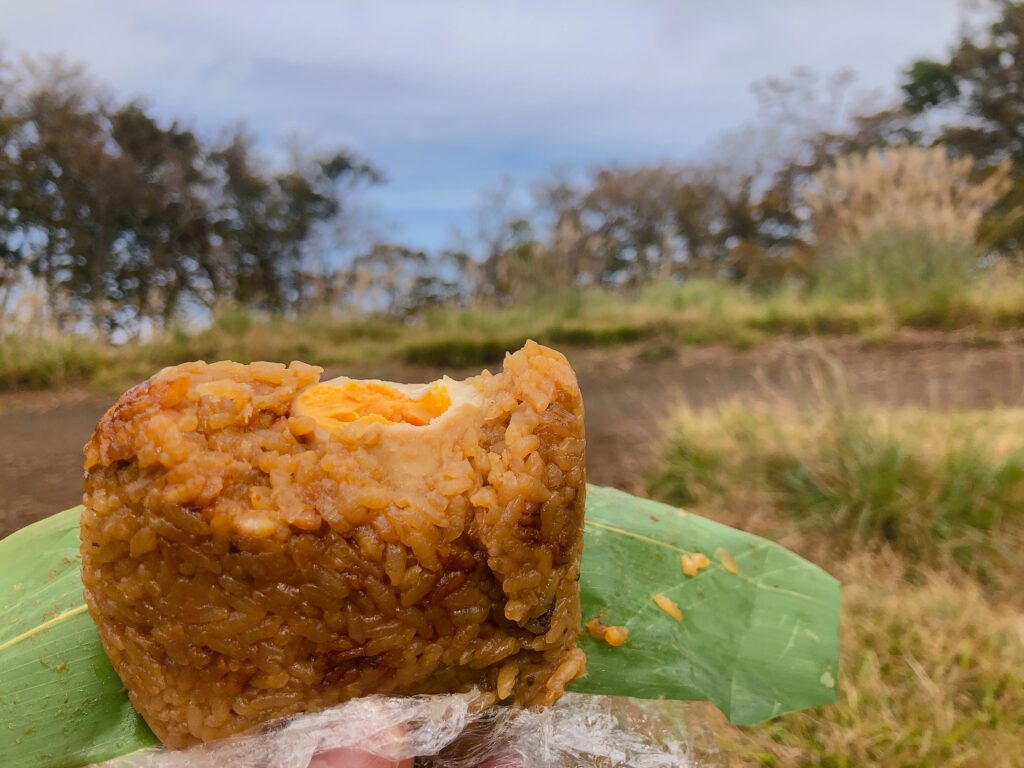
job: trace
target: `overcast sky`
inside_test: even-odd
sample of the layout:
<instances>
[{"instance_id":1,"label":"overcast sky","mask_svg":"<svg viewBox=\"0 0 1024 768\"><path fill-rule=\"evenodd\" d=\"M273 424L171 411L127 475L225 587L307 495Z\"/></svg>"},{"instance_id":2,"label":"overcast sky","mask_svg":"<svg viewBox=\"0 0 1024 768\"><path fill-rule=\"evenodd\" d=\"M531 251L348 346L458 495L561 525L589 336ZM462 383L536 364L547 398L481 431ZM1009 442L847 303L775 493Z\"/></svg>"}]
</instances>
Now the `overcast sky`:
<instances>
[{"instance_id":1,"label":"overcast sky","mask_svg":"<svg viewBox=\"0 0 1024 768\"><path fill-rule=\"evenodd\" d=\"M58 52L83 63L121 97L144 96L160 115L176 116L211 136L219 126L244 121L269 149L295 132L324 147L341 142L369 156L390 180L369 198L393 237L427 248L447 243L453 226L464 224L483 187L494 187L505 175L528 181L554 166L582 168L598 162L698 158L716 136L752 118L755 106L750 83L804 66L826 73L847 67L857 72L861 87L894 93L900 69L917 56L943 54L955 38L960 16L956 0L542 0L392 2L387 0L325 0L317 2L177 0L173 2L0 0L0 43L7 54Z\"/></svg>"}]
</instances>

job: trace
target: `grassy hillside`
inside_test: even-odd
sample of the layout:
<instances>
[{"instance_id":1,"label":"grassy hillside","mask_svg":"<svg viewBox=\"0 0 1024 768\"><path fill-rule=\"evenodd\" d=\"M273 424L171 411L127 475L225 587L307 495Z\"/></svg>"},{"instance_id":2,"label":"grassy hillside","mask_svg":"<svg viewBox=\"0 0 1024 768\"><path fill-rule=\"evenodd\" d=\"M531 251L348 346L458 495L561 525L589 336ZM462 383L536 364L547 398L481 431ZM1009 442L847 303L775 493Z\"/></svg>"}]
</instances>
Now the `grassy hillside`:
<instances>
[{"instance_id":1,"label":"grassy hillside","mask_svg":"<svg viewBox=\"0 0 1024 768\"><path fill-rule=\"evenodd\" d=\"M406 322L378 319L346 321L314 316L297 319L262 318L240 310L220 315L205 331L169 331L148 342L111 346L86 336L51 336L22 333L0 334L0 389L34 389L71 384L117 387L144 377L163 366L194 359L276 360L300 359L322 365L359 362L385 358L440 365L490 365L529 337L553 345L603 346L637 342L645 356L659 357L682 345L725 344L745 348L776 336L857 334L868 344L885 343L899 328L974 329L979 340L1001 329L1024 327L1024 278L1001 272L964 285L956 292L902 297L897 300L843 298L831 293L783 286L768 294L757 294L722 281L695 280L682 284L661 283L633 293L592 290L555 293L512 308L435 309Z\"/></svg>"}]
</instances>

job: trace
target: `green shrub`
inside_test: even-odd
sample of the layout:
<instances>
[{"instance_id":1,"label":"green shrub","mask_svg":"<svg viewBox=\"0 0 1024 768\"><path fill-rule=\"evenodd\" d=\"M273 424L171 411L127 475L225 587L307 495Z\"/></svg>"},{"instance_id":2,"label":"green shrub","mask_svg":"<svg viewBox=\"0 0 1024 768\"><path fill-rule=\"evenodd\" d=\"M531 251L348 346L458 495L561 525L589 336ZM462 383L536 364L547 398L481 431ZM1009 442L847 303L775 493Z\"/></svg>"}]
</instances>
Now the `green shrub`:
<instances>
[{"instance_id":1,"label":"green shrub","mask_svg":"<svg viewBox=\"0 0 1024 768\"><path fill-rule=\"evenodd\" d=\"M564 344L584 346L609 346L637 341L648 338L657 334L659 329L652 325L628 325L608 327L592 326L557 326L542 333L539 338L546 343L555 344Z\"/></svg>"},{"instance_id":2,"label":"green shrub","mask_svg":"<svg viewBox=\"0 0 1024 768\"><path fill-rule=\"evenodd\" d=\"M963 295L978 261L978 250L974 244L944 241L933 236L925 229L906 228L880 231L858 238L837 239L822 248L812 268L813 281L817 293L845 300L863 300L882 299L892 307L941 306L952 304L956 298Z\"/></svg>"},{"instance_id":3,"label":"green shrub","mask_svg":"<svg viewBox=\"0 0 1024 768\"><path fill-rule=\"evenodd\" d=\"M675 355L676 349L675 345L665 342L658 342L656 341L643 347L637 355L638 359L648 362L655 362L672 358Z\"/></svg>"},{"instance_id":4,"label":"green shrub","mask_svg":"<svg viewBox=\"0 0 1024 768\"><path fill-rule=\"evenodd\" d=\"M87 382L103 367L109 355L104 346L76 336L53 338L12 335L0 335L0 389L35 389Z\"/></svg>"},{"instance_id":5,"label":"green shrub","mask_svg":"<svg viewBox=\"0 0 1024 768\"><path fill-rule=\"evenodd\" d=\"M213 322L213 327L233 336L241 336L248 332L252 327L253 323L253 318L249 311L243 307L234 307L215 316Z\"/></svg>"},{"instance_id":6,"label":"green shrub","mask_svg":"<svg viewBox=\"0 0 1024 768\"><path fill-rule=\"evenodd\" d=\"M708 504L715 497L721 497L727 494L725 469L728 461L720 445L715 445L702 439L699 425L688 419L678 418L674 425L668 445L661 458L660 465L648 480L648 492L655 498L680 506Z\"/></svg>"},{"instance_id":7,"label":"green shrub","mask_svg":"<svg viewBox=\"0 0 1024 768\"><path fill-rule=\"evenodd\" d=\"M952 560L964 566L984 570L996 554L990 543L993 535L1008 525L1024 524L1024 435L1019 435L1020 419L910 412L886 415L835 403L815 412L764 412L731 405L711 414L682 413L675 421L658 468L648 483L651 494L677 504L723 509L755 501L807 531L827 531L850 552L866 542L885 543L919 562Z\"/></svg>"},{"instance_id":8,"label":"green shrub","mask_svg":"<svg viewBox=\"0 0 1024 768\"><path fill-rule=\"evenodd\" d=\"M742 288L728 281L705 278L695 278L681 282L661 281L646 288L639 294L638 303L643 305L677 310L690 309L699 309L711 314L720 313L728 307L744 303L750 299L749 294Z\"/></svg>"},{"instance_id":9,"label":"green shrub","mask_svg":"<svg viewBox=\"0 0 1024 768\"><path fill-rule=\"evenodd\" d=\"M500 363L507 351L517 349L525 343L526 338L508 339L503 340L491 338L455 338L436 339L408 345L404 349L402 355L406 362L417 364L458 367L474 365L487 365Z\"/></svg>"}]
</instances>

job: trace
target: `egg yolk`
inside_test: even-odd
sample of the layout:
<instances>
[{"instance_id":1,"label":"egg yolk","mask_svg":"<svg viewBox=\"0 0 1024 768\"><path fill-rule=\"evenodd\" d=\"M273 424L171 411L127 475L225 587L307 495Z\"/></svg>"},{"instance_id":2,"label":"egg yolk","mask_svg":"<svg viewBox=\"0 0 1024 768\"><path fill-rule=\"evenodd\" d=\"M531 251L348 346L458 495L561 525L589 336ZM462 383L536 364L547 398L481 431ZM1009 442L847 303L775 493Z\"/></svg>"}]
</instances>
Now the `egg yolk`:
<instances>
[{"instance_id":1,"label":"egg yolk","mask_svg":"<svg viewBox=\"0 0 1024 768\"><path fill-rule=\"evenodd\" d=\"M341 384L318 384L300 393L295 402L295 412L313 418L324 427L331 428L343 423L376 421L388 424L404 423L419 426L429 424L431 420L445 412L451 406L451 399L445 387L436 383L416 398L379 382L348 381Z\"/></svg>"}]
</instances>

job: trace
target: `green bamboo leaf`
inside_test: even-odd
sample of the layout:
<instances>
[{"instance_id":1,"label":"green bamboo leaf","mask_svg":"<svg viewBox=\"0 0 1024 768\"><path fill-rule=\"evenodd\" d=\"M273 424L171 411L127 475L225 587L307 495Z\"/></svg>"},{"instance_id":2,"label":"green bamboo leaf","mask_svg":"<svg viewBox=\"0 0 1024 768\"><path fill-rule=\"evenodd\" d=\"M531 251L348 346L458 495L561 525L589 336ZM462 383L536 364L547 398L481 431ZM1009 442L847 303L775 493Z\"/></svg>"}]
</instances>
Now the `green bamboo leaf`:
<instances>
[{"instance_id":1,"label":"green bamboo leaf","mask_svg":"<svg viewBox=\"0 0 1024 768\"><path fill-rule=\"evenodd\" d=\"M585 636L580 640L588 656L588 676L573 685L575 691L652 698L710 699L737 723L753 722L792 710L833 701L837 667L838 585L829 575L777 545L679 510L608 489L589 487L581 583L584 618L601 614L606 624L626 625L631 631L626 645L615 649ZM103 650L82 599L78 557L78 523L80 506L23 529L0 543L0 754L5 768L72 768L146 748L157 741L130 703ZM717 564L692 578L682 575L678 561L682 552L731 553L739 570L735 575ZM655 594L664 594L677 603L685 615L677 624L651 602Z\"/></svg>"},{"instance_id":2,"label":"green bamboo leaf","mask_svg":"<svg viewBox=\"0 0 1024 768\"><path fill-rule=\"evenodd\" d=\"M155 737L129 703L127 695L103 651L97 632L83 601L79 559L79 518L82 508L78 506L23 529L0 541L0 754L4 768L70 768L119 756L156 743Z\"/></svg>"},{"instance_id":3,"label":"green bamboo leaf","mask_svg":"<svg viewBox=\"0 0 1024 768\"><path fill-rule=\"evenodd\" d=\"M834 702L838 660L839 582L817 567L776 544L666 505L640 499L614 489L588 487L586 538L581 573L581 598L584 621L600 614L603 624L624 626L630 631L626 645L615 648L584 635L580 640L588 658L588 675L573 685L574 691L645 698L701 699L713 701L734 723L754 723L791 711ZM713 565L690 578L682 574L679 558L685 553L705 553ZM678 623L655 605L653 597L662 594L676 603L684 616ZM721 564L732 565L736 574Z\"/></svg>"}]
</instances>

